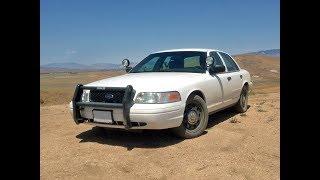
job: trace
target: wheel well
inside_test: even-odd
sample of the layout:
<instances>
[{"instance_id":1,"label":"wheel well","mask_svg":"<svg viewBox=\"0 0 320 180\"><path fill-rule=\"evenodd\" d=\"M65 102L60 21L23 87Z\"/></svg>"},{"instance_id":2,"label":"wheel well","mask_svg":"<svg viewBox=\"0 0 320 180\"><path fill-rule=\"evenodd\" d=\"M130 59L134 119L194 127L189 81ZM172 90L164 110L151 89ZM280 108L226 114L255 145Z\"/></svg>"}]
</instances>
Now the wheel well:
<instances>
[{"instance_id":1,"label":"wheel well","mask_svg":"<svg viewBox=\"0 0 320 180\"><path fill-rule=\"evenodd\" d=\"M204 95L200 90L196 90L194 91L189 95L187 100L191 97L196 96L194 95L199 95L206 103L206 100Z\"/></svg>"}]
</instances>

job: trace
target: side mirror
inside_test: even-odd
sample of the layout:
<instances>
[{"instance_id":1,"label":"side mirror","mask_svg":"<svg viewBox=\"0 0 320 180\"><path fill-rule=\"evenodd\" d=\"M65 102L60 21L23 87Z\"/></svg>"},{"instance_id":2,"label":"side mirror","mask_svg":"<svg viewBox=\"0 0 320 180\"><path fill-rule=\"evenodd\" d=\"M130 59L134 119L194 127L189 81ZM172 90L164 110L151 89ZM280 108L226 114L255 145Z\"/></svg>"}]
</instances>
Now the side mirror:
<instances>
[{"instance_id":1,"label":"side mirror","mask_svg":"<svg viewBox=\"0 0 320 180\"><path fill-rule=\"evenodd\" d=\"M211 56L209 56L206 58L206 63L208 68L209 67L213 64L214 60Z\"/></svg>"},{"instance_id":2,"label":"side mirror","mask_svg":"<svg viewBox=\"0 0 320 180\"><path fill-rule=\"evenodd\" d=\"M123 59L122 61L122 65L126 68L129 67L130 63L131 62L127 59Z\"/></svg>"},{"instance_id":3,"label":"side mirror","mask_svg":"<svg viewBox=\"0 0 320 180\"><path fill-rule=\"evenodd\" d=\"M130 61L128 59L124 59L123 61L122 59L122 64L126 71L127 72L128 72L133 68L128 66L130 66Z\"/></svg>"},{"instance_id":4,"label":"side mirror","mask_svg":"<svg viewBox=\"0 0 320 180\"><path fill-rule=\"evenodd\" d=\"M210 74L215 73L225 72L225 66L221 65L214 65L216 66L211 66L211 68L209 70Z\"/></svg>"}]
</instances>

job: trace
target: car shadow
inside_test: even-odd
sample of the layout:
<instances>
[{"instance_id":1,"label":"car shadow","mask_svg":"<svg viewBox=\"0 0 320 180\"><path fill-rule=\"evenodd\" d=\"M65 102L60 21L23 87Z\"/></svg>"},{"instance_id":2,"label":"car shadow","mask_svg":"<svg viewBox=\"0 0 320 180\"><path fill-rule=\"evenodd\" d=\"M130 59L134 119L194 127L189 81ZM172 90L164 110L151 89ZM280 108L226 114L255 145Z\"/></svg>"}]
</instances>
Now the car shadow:
<instances>
[{"instance_id":1,"label":"car shadow","mask_svg":"<svg viewBox=\"0 0 320 180\"><path fill-rule=\"evenodd\" d=\"M237 115L238 114L240 114L235 111L235 110L231 108L226 108L228 109L225 109L221 111L215 113L209 116L207 129L209 129L220 123L221 123ZM250 105L248 105L248 110L250 109Z\"/></svg>"},{"instance_id":2,"label":"car shadow","mask_svg":"<svg viewBox=\"0 0 320 180\"><path fill-rule=\"evenodd\" d=\"M220 123L221 123L238 114L239 113L237 113L233 110L228 108L228 109L223 110L215 113L209 116L208 122L207 129L209 129Z\"/></svg>"},{"instance_id":3,"label":"car shadow","mask_svg":"<svg viewBox=\"0 0 320 180\"><path fill-rule=\"evenodd\" d=\"M128 131L120 129L114 129L106 128L94 127L87 131L83 132L76 136L80 141L80 143L89 142L96 142L101 144L105 144L115 146L121 146L127 148L127 150L131 150L135 148L157 148L169 146L176 144L184 140L183 139L176 137L168 130L143 130L142 132Z\"/></svg>"},{"instance_id":4,"label":"car shadow","mask_svg":"<svg viewBox=\"0 0 320 180\"><path fill-rule=\"evenodd\" d=\"M92 129L88 130L77 135L76 138L80 139L79 143L92 142L114 146L120 146L125 147L129 151L135 148L159 148L173 145L181 142L185 140L177 137L172 134L172 133L169 129L163 130L144 130L140 132L121 130L123 129L113 129L109 128L93 127ZM207 129L209 129L222 122L236 115L237 113L230 109L225 110L221 111L209 116L209 119ZM206 130L202 135L208 134Z\"/></svg>"},{"instance_id":5,"label":"car shadow","mask_svg":"<svg viewBox=\"0 0 320 180\"><path fill-rule=\"evenodd\" d=\"M209 129L220 123L221 123L235 116L240 113L235 112L234 109L230 108L226 108L228 109L225 109L221 111L215 113L209 116L208 122L207 129ZM250 109L250 105L248 105L248 110Z\"/></svg>"}]
</instances>

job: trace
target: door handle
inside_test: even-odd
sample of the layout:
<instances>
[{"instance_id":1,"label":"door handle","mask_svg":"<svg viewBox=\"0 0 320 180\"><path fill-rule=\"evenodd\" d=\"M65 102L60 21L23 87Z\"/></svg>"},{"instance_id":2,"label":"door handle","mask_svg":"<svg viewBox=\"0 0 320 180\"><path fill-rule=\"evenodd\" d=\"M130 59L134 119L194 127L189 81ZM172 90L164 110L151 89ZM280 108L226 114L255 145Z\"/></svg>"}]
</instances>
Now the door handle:
<instances>
[{"instance_id":1,"label":"door handle","mask_svg":"<svg viewBox=\"0 0 320 180\"><path fill-rule=\"evenodd\" d=\"M232 80L231 79L231 77L227 77L228 81Z\"/></svg>"},{"instance_id":2,"label":"door handle","mask_svg":"<svg viewBox=\"0 0 320 180\"><path fill-rule=\"evenodd\" d=\"M243 76L241 74L240 76L241 80Z\"/></svg>"}]
</instances>

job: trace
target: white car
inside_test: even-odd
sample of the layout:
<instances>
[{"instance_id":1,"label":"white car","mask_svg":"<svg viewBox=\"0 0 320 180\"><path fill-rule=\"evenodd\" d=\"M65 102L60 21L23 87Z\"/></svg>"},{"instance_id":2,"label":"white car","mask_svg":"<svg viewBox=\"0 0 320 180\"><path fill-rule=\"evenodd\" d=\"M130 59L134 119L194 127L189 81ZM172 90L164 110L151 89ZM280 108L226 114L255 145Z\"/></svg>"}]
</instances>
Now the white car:
<instances>
[{"instance_id":1,"label":"white car","mask_svg":"<svg viewBox=\"0 0 320 180\"><path fill-rule=\"evenodd\" d=\"M135 129L166 129L171 128L179 136L185 138L192 138L201 135L207 127L208 119L208 115L228 107L234 106L237 111L242 113L247 111L248 93L252 85L251 78L249 72L240 68L234 59L226 53L218 50L210 49L175 49L152 53L134 67L130 67L130 61L126 59L121 63L126 67L127 74L115 77L108 78L84 85L79 84L76 87L73 99L70 103L70 108L73 114L73 118L76 124L83 123L101 127Z\"/></svg>"}]
</instances>

